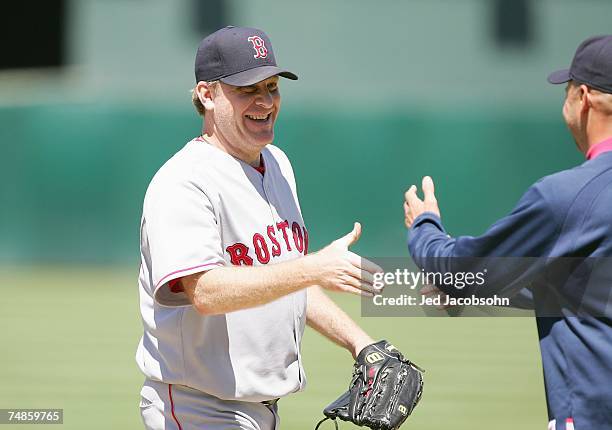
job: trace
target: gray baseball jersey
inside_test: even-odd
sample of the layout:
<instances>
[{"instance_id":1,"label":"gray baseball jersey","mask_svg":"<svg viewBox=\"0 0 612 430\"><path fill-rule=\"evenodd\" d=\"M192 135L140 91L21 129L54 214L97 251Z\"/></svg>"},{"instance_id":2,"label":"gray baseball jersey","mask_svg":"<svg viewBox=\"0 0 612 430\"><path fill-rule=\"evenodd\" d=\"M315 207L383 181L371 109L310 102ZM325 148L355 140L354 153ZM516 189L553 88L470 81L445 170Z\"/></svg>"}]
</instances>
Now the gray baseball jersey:
<instances>
[{"instance_id":1,"label":"gray baseball jersey","mask_svg":"<svg viewBox=\"0 0 612 430\"><path fill-rule=\"evenodd\" d=\"M262 151L265 174L198 138L191 141L161 167L152 180L145 196L141 226L141 265L139 279L140 303L144 331L136 356L139 367L148 378L171 384L185 385L226 400L262 401L279 397L302 389L306 383L300 355L300 344L305 325L306 291L300 291L261 306L219 315L203 316L197 312L183 292L175 290L171 281L187 275L226 265L265 265L293 259L306 254L308 245L308 236L301 214L292 167L286 155L277 147L269 145Z\"/></svg>"}]
</instances>

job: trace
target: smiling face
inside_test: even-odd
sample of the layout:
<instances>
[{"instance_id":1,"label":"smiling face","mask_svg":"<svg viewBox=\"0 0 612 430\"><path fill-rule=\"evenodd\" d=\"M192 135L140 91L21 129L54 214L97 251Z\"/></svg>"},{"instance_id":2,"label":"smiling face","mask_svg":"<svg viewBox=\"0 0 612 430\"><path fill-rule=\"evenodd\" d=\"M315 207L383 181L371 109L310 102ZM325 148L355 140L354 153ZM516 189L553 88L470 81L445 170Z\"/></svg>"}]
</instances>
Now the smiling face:
<instances>
[{"instance_id":1,"label":"smiling face","mask_svg":"<svg viewBox=\"0 0 612 430\"><path fill-rule=\"evenodd\" d=\"M238 87L219 82L211 91L213 129L214 136L224 148L228 152L247 162L258 159L260 151L274 140L274 125L279 112L281 99L278 87L278 76L273 76L250 86Z\"/></svg>"}]
</instances>

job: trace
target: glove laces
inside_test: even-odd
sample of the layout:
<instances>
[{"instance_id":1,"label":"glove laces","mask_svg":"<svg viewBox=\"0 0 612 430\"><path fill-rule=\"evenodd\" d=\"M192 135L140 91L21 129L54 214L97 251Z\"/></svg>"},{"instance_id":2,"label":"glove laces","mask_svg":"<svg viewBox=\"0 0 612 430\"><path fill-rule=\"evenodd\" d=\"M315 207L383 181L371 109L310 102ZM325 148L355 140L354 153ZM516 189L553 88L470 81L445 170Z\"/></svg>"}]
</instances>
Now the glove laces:
<instances>
[{"instance_id":1,"label":"glove laces","mask_svg":"<svg viewBox=\"0 0 612 430\"><path fill-rule=\"evenodd\" d=\"M326 417L324 418L318 422L315 428L315 430L318 430L322 423L331 418L328 417ZM335 430L338 430L338 424L336 420L335 419L331 419L333 422L335 426Z\"/></svg>"}]
</instances>

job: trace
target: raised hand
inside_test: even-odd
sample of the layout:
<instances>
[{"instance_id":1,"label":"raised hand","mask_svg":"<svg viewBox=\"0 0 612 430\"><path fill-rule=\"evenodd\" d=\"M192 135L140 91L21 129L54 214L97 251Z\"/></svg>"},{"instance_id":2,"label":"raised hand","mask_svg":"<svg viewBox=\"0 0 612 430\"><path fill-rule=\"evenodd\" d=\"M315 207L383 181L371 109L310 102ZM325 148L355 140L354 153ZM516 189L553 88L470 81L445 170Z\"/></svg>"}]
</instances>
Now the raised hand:
<instances>
[{"instance_id":1,"label":"raised hand","mask_svg":"<svg viewBox=\"0 0 612 430\"><path fill-rule=\"evenodd\" d=\"M431 212L440 217L440 212L435 194L435 187L432 178L428 176L425 176L422 181L422 186L424 197L422 201L417 195L417 188L414 184L406 191L405 195L404 210L406 227L410 228L417 217L425 212Z\"/></svg>"}]
</instances>

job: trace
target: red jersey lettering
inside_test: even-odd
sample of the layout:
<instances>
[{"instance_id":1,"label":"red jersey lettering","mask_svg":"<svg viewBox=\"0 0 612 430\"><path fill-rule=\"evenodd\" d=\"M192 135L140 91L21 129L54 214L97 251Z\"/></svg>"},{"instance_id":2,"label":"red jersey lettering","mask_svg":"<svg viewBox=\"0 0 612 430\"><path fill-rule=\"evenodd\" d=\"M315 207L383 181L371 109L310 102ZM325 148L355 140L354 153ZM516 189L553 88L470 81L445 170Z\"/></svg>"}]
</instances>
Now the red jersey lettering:
<instances>
[{"instance_id":1,"label":"red jersey lettering","mask_svg":"<svg viewBox=\"0 0 612 430\"><path fill-rule=\"evenodd\" d=\"M292 250L289 240L288 236L287 229L289 226L287 219L286 221L278 222L276 225L277 229L282 231L283 237L285 241L288 252Z\"/></svg>"},{"instance_id":2,"label":"red jersey lettering","mask_svg":"<svg viewBox=\"0 0 612 430\"><path fill-rule=\"evenodd\" d=\"M308 253L308 232L306 228L304 227L303 226L304 240L304 255L307 255Z\"/></svg>"},{"instance_id":3,"label":"red jersey lettering","mask_svg":"<svg viewBox=\"0 0 612 430\"><path fill-rule=\"evenodd\" d=\"M270 260L270 252L267 244L264 238L261 234L257 233L253 237L253 243L256 255L258 260L260 264L267 264Z\"/></svg>"},{"instance_id":4,"label":"red jersey lettering","mask_svg":"<svg viewBox=\"0 0 612 430\"><path fill-rule=\"evenodd\" d=\"M300 226L297 222L293 222L292 225L292 229L293 237L296 248L298 252L303 253L304 249L304 243L302 231Z\"/></svg>"},{"instance_id":5,"label":"red jersey lettering","mask_svg":"<svg viewBox=\"0 0 612 430\"><path fill-rule=\"evenodd\" d=\"M277 257L281 255L281 250L280 245L278 241L275 236L275 233L274 226L268 226L267 229L267 234L272 243L272 247L271 250L272 256Z\"/></svg>"},{"instance_id":6,"label":"red jersey lettering","mask_svg":"<svg viewBox=\"0 0 612 430\"><path fill-rule=\"evenodd\" d=\"M232 265L238 266L242 265L253 266L253 259L250 257L248 255L249 248L245 245L241 243L237 243L229 246L226 249L230 256L231 261Z\"/></svg>"}]
</instances>

